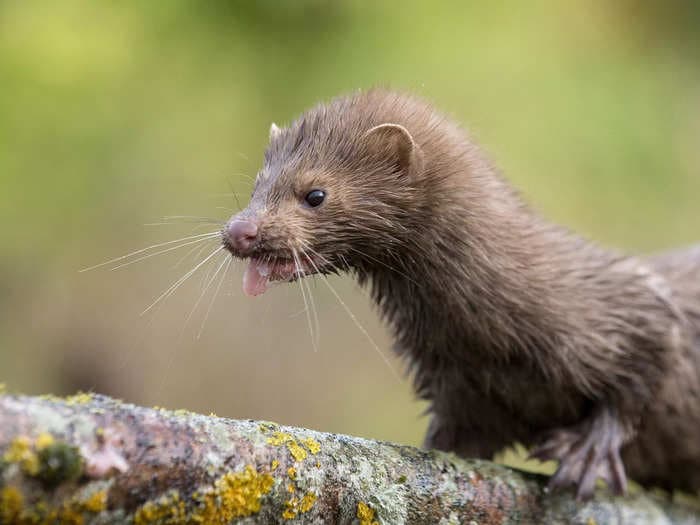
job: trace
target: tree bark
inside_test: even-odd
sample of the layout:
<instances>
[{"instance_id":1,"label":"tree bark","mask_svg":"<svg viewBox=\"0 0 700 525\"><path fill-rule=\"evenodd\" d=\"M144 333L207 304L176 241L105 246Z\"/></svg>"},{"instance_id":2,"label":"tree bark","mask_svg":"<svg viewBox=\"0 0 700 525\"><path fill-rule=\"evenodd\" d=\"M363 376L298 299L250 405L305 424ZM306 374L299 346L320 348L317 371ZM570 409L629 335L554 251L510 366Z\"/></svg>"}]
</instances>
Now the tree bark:
<instances>
[{"instance_id":1,"label":"tree bark","mask_svg":"<svg viewBox=\"0 0 700 525\"><path fill-rule=\"evenodd\" d=\"M32 523L109 524L127 523L144 524L252 523L443 524L575 523L587 525L613 523L656 524L700 524L700 512L690 504L672 503L669 498L638 491L624 498L614 498L601 489L592 501L578 505L569 494L547 494L544 477L520 472L487 461L467 460L445 453L256 421L240 421L179 411L138 407L98 395L80 394L67 398L0 395L0 523L4 525Z\"/></svg>"}]
</instances>

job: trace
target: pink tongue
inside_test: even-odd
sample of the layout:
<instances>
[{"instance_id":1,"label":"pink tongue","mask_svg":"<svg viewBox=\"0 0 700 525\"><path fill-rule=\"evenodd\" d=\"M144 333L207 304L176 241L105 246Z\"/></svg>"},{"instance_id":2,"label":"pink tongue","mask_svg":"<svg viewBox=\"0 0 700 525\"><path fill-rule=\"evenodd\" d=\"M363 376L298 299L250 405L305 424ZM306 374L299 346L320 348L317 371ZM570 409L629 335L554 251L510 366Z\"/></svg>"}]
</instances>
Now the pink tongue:
<instances>
[{"instance_id":1,"label":"pink tongue","mask_svg":"<svg viewBox=\"0 0 700 525\"><path fill-rule=\"evenodd\" d=\"M258 261L251 259L245 271L243 278L243 290L246 295L251 296L255 296L263 294L267 289L269 281L269 268L267 265L263 265Z\"/></svg>"}]
</instances>

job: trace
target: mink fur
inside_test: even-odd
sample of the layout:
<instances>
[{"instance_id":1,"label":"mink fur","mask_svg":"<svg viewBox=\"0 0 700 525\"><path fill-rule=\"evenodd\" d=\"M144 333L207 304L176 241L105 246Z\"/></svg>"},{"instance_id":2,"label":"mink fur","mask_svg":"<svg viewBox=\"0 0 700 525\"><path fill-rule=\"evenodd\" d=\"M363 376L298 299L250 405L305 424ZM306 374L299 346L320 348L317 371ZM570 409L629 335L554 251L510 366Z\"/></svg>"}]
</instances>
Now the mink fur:
<instances>
[{"instance_id":1,"label":"mink fur","mask_svg":"<svg viewBox=\"0 0 700 525\"><path fill-rule=\"evenodd\" d=\"M625 492L626 474L645 486L700 491L700 246L647 258L607 249L547 220L531 209L504 179L466 131L415 96L377 89L340 97L310 109L285 128L274 127L249 207L238 216L256 222L260 230L254 247L245 254L225 242L234 255L288 261L295 252L310 260L315 272L349 271L370 288L375 303L394 334L396 351L408 362L417 394L429 402L430 425L424 446L457 452L461 456L487 458L517 441L532 449L534 457L559 460L559 469L552 479L553 487L576 486L580 498L590 497L597 477L605 480L618 493ZM303 205L304 195L314 188L326 191L326 201L316 209Z\"/></svg>"}]
</instances>

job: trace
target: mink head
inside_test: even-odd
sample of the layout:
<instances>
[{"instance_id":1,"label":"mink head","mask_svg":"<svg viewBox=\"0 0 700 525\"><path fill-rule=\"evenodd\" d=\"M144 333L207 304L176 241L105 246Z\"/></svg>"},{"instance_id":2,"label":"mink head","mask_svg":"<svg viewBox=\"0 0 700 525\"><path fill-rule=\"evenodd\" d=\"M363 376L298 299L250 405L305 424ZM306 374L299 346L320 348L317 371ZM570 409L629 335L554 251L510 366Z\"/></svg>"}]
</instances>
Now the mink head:
<instances>
[{"instance_id":1,"label":"mink head","mask_svg":"<svg viewBox=\"0 0 700 525\"><path fill-rule=\"evenodd\" d=\"M385 254L400 245L411 242L412 230L417 227L415 210L420 204L422 191L423 153L409 130L399 123L387 121L371 101L355 98L343 98L313 109L284 129L273 124L270 129L270 141L248 206L229 220L222 233L222 242L232 255L249 261L244 277L243 290L250 295L263 294L270 281L290 281L307 275L356 269L373 261L381 261Z\"/></svg>"}]
</instances>

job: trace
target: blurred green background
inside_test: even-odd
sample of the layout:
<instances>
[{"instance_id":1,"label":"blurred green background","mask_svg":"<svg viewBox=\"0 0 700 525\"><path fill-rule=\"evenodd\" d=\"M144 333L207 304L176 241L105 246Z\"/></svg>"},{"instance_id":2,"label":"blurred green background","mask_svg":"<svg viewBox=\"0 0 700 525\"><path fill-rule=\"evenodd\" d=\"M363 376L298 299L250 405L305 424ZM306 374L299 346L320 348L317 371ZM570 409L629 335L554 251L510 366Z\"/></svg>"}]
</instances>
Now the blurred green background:
<instances>
[{"instance_id":1,"label":"blurred green background","mask_svg":"<svg viewBox=\"0 0 700 525\"><path fill-rule=\"evenodd\" d=\"M219 2L0 1L0 378L13 392L66 394L81 389L107 393L135 403L187 409L237 418L254 418L412 444L420 443L426 422L406 380L396 377L324 285L312 286L320 317L320 348L313 351L299 286L279 286L255 300L241 295L241 264L229 272L198 338L213 288L186 322L199 297L205 268L154 312L139 313L196 262L186 247L113 272L107 267L80 274L80 269L148 245L214 229L182 220L161 221L162 216L204 216L225 220L236 206L233 190L245 201L259 165L271 122L285 123L313 103L345 91L379 84L412 89L467 125L517 187L545 214L609 245L647 252L700 240L700 3L581 0L517 2L426 2L298 1ZM389 355L389 339L364 293L348 279L334 278L335 287L383 351ZM392 358L392 367L401 374L402 364Z\"/></svg>"}]
</instances>

